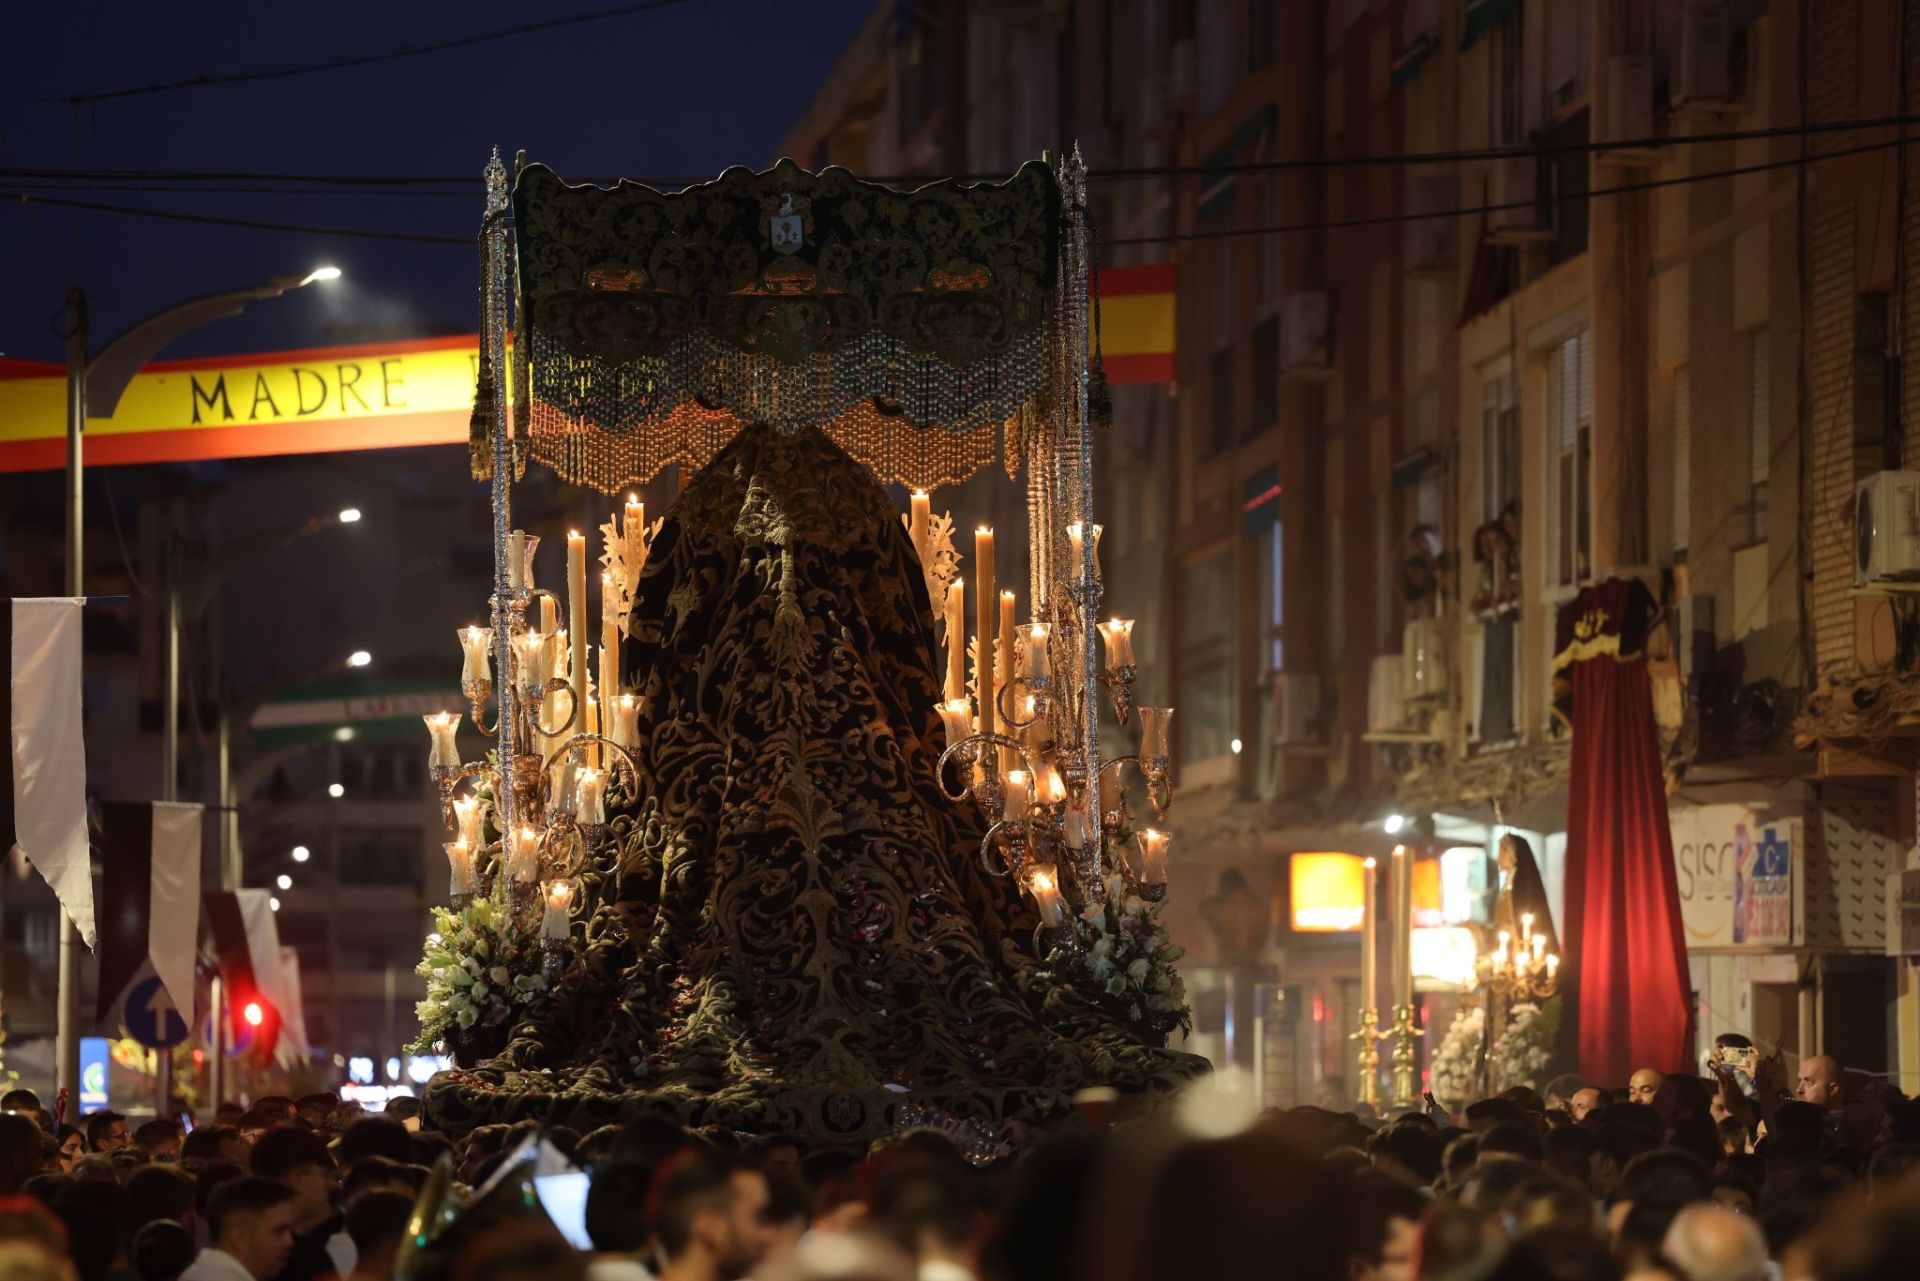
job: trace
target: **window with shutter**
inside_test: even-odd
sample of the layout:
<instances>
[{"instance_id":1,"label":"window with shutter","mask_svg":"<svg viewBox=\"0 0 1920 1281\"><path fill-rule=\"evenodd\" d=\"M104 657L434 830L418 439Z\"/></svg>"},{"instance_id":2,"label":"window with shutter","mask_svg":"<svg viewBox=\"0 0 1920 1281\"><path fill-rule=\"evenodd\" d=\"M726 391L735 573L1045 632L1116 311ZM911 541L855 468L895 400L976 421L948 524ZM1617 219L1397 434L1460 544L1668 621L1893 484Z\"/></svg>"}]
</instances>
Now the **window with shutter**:
<instances>
[{"instance_id":1,"label":"window with shutter","mask_svg":"<svg viewBox=\"0 0 1920 1281\"><path fill-rule=\"evenodd\" d=\"M1550 521L1552 580L1557 586L1570 587L1584 582L1590 573L1590 470L1592 410L1592 373L1590 333L1584 329L1558 343L1548 361L1549 401L1549 466L1548 489L1553 501Z\"/></svg>"}]
</instances>

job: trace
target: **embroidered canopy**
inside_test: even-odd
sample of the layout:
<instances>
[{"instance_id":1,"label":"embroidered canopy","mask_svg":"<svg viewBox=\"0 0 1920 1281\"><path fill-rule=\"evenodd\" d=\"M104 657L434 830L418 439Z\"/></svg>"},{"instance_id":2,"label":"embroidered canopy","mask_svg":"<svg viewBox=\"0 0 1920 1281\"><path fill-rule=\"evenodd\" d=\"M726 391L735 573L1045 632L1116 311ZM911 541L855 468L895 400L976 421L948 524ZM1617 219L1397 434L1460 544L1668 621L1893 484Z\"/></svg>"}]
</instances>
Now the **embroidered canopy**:
<instances>
[{"instance_id":1,"label":"embroidered canopy","mask_svg":"<svg viewBox=\"0 0 1920 1281\"><path fill-rule=\"evenodd\" d=\"M516 420L530 455L570 480L609 492L647 480L669 463L703 467L746 422L790 430L816 425L884 479L923 488L958 482L1002 455L1015 466L1020 446L1001 435L1051 382L1060 308L1061 195L1048 166L1031 162L1001 183L942 182L899 192L834 168L814 174L784 160L764 173L732 168L713 181L671 194L626 181L611 188L568 185L544 165L521 170L513 195L520 320L514 357Z\"/></svg>"}]
</instances>

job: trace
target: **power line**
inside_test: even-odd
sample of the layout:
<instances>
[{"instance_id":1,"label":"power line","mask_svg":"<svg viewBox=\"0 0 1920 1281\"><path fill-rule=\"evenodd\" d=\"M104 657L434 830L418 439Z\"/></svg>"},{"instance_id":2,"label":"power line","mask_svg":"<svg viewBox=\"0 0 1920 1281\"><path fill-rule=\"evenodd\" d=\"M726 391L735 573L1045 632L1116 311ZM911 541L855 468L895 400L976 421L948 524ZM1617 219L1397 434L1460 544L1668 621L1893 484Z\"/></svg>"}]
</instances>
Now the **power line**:
<instances>
[{"instance_id":1,"label":"power line","mask_svg":"<svg viewBox=\"0 0 1920 1281\"><path fill-rule=\"evenodd\" d=\"M1664 150L1691 146L1797 138L1863 130L1920 127L1920 114L1915 114L1602 141L1527 144L1423 152L1379 153L1210 164L1106 168L1090 171L1089 181L1118 181L1367 167L1404 167L1573 155ZM82 182L163 183L278 183L382 189L429 186L478 191L480 175L356 175L267 172L3 167L0 178ZM925 184L942 181L981 182L1006 179L1005 173L968 173L964 174L863 175L863 180L884 185ZM684 187L713 180L714 174L696 176L592 177L576 180L577 184L611 185L621 181L662 188Z\"/></svg>"},{"instance_id":2,"label":"power line","mask_svg":"<svg viewBox=\"0 0 1920 1281\"><path fill-rule=\"evenodd\" d=\"M1920 136L1869 143L1821 153L1692 174L1598 188L1559 198L1489 203L1438 210L1364 216L1304 224L1276 225L1109 239L1100 242L1105 245L1136 245L1215 240L1244 236L1289 234L1335 230L1535 208L1564 201L1591 200L1789 168L1918 144Z\"/></svg>"},{"instance_id":3,"label":"power line","mask_svg":"<svg viewBox=\"0 0 1920 1281\"><path fill-rule=\"evenodd\" d=\"M42 205L203 224L379 240L474 247L473 237L396 232L290 223L163 210L42 195L32 191L0 191L0 198L25 206ZM1165 244L1259 235L1291 234L1346 229L1535 208L1555 201L1527 200L1462 206L1439 210L1409 211L1299 224L1273 225L1110 239L1103 242L1109 245ZM1920 137L1902 137L1819 153L1704 172L1598 188L1561 198L1565 200L1590 200L1777 170L1920 144Z\"/></svg>"},{"instance_id":4,"label":"power line","mask_svg":"<svg viewBox=\"0 0 1920 1281\"><path fill-rule=\"evenodd\" d=\"M695 0L652 0L571 16L545 19L447 40L405 46L374 53L342 56L308 63L254 71L204 75L86 93L45 95L12 99L0 105L11 106L61 104L82 105L155 94L181 89L214 87L367 66L412 57L423 56L556 29L587 24L679 6Z\"/></svg>"},{"instance_id":5,"label":"power line","mask_svg":"<svg viewBox=\"0 0 1920 1281\"><path fill-rule=\"evenodd\" d=\"M164 220L252 229L295 232L320 235L417 243L458 245L471 249L477 244L474 237L443 236L421 233L387 232L373 230L299 224L162 210L123 205L41 196L33 192L0 191L0 199L10 200L21 206L49 206L143 217Z\"/></svg>"}]
</instances>

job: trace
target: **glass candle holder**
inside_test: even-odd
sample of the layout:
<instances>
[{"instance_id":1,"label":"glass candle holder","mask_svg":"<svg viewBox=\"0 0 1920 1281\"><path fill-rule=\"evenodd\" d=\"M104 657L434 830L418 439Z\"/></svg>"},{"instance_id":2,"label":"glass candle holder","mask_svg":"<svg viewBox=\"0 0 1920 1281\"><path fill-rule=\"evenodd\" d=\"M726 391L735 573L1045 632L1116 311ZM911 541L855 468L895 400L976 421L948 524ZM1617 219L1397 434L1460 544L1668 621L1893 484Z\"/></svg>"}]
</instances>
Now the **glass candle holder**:
<instances>
[{"instance_id":1,"label":"glass candle holder","mask_svg":"<svg viewBox=\"0 0 1920 1281\"><path fill-rule=\"evenodd\" d=\"M481 845L482 824L484 817L484 806L479 796L467 795L455 799L452 803L460 841L477 851Z\"/></svg>"},{"instance_id":2,"label":"glass candle holder","mask_svg":"<svg viewBox=\"0 0 1920 1281\"><path fill-rule=\"evenodd\" d=\"M431 742L429 764L430 770L443 771L457 771L461 764L456 739L460 718L453 713L444 711L423 716L423 720L430 734Z\"/></svg>"},{"instance_id":3,"label":"glass candle holder","mask_svg":"<svg viewBox=\"0 0 1920 1281\"><path fill-rule=\"evenodd\" d=\"M450 864L450 896L457 900L477 892L478 882L474 848L465 839L442 843Z\"/></svg>"},{"instance_id":4,"label":"glass candle holder","mask_svg":"<svg viewBox=\"0 0 1920 1281\"><path fill-rule=\"evenodd\" d=\"M1004 779L1004 820L1008 822L1024 822L1028 815L1032 794L1032 775L1023 769L1014 769L1007 772Z\"/></svg>"},{"instance_id":5,"label":"glass candle holder","mask_svg":"<svg viewBox=\"0 0 1920 1281\"><path fill-rule=\"evenodd\" d=\"M1135 834L1140 853L1140 880L1143 887L1164 887L1167 882L1167 856L1171 838L1167 833L1155 828L1147 827Z\"/></svg>"},{"instance_id":6,"label":"glass candle holder","mask_svg":"<svg viewBox=\"0 0 1920 1281\"><path fill-rule=\"evenodd\" d=\"M1059 927L1066 919L1066 905L1059 891L1056 864L1040 864L1033 867L1027 879L1027 889L1033 897L1043 924L1048 927Z\"/></svg>"},{"instance_id":7,"label":"glass candle holder","mask_svg":"<svg viewBox=\"0 0 1920 1281\"><path fill-rule=\"evenodd\" d=\"M938 708L944 724L949 748L971 736L973 732L973 721L971 704L966 698L959 698L945 701Z\"/></svg>"},{"instance_id":8,"label":"glass candle holder","mask_svg":"<svg viewBox=\"0 0 1920 1281\"><path fill-rule=\"evenodd\" d=\"M570 880L550 880L542 886L543 906L541 937L543 941L552 942L564 941L570 933L571 907L575 891L574 883Z\"/></svg>"},{"instance_id":9,"label":"glass candle holder","mask_svg":"<svg viewBox=\"0 0 1920 1281\"><path fill-rule=\"evenodd\" d=\"M614 744L631 751L639 747L638 717L640 709L640 700L635 694L624 693L611 700L608 706L609 723L606 735Z\"/></svg>"},{"instance_id":10,"label":"glass candle holder","mask_svg":"<svg viewBox=\"0 0 1920 1281\"><path fill-rule=\"evenodd\" d=\"M508 565L510 590L516 593L535 591L534 568L535 555L540 540L538 536L516 530L511 533Z\"/></svg>"},{"instance_id":11,"label":"glass candle holder","mask_svg":"<svg viewBox=\"0 0 1920 1281\"><path fill-rule=\"evenodd\" d=\"M1175 709L1169 707L1141 707L1137 708L1142 732L1140 755L1144 758L1159 758L1163 760L1169 756L1169 724Z\"/></svg>"},{"instance_id":12,"label":"glass candle holder","mask_svg":"<svg viewBox=\"0 0 1920 1281\"><path fill-rule=\"evenodd\" d=\"M1110 672L1133 666L1135 662L1132 641L1132 633L1135 623L1129 619L1112 618L1107 622L1098 625L1097 629L1103 638L1106 667Z\"/></svg>"},{"instance_id":13,"label":"glass candle holder","mask_svg":"<svg viewBox=\"0 0 1920 1281\"><path fill-rule=\"evenodd\" d=\"M462 692L483 686L490 686L492 681L491 664L492 629L488 627L471 626L456 630L463 652Z\"/></svg>"},{"instance_id":14,"label":"glass candle holder","mask_svg":"<svg viewBox=\"0 0 1920 1281\"><path fill-rule=\"evenodd\" d=\"M575 819L582 827L597 827L605 824L604 794L607 782L606 771L586 767L578 772L575 782Z\"/></svg>"},{"instance_id":15,"label":"glass candle holder","mask_svg":"<svg viewBox=\"0 0 1920 1281\"><path fill-rule=\"evenodd\" d=\"M539 855L540 833L531 826L522 826L511 835L506 869L507 879L517 885L531 885L539 881L540 861Z\"/></svg>"}]
</instances>

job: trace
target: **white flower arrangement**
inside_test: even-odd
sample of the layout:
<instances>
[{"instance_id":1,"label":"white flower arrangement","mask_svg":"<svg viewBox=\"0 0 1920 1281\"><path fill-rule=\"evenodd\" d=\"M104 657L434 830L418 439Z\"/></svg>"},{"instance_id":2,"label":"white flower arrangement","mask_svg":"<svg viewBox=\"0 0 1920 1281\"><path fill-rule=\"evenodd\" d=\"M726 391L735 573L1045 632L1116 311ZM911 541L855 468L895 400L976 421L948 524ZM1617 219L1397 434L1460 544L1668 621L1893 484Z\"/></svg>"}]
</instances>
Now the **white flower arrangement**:
<instances>
[{"instance_id":1,"label":"white flower arrangement","mask_svg":"<svg viewBox=\"0 0 1920 1281\"><path fill-rule=\"evenodd\" d=\"M1123 879L1116 875L1107 880L1105 903L1089 903L1070 923L1079 947L1071 953L1056 944L1046 960L1050 971L1070 975L1077 969L1129 1024L1158 1031L1161 1036L1176 1025L1185 1033L1191 1031L1191 1013L1184 984L1174 965L1186 952L1174 944L1159 917L1162 904L1149 904L1129 892Z\"/></svg>"},{"instance_id":2,"label":"white flower arrangement","mask_svg":"<svg viewBox=\"0 0 1920 1281\"><path fill-rule=\"evenodd\" d=\"M1484 1010L1478 1004L1461 1008L1447 1030L1429 1062L1431 1090L1437 1098L1454 1110L1472 1100L1477 1087L1477 1062L1485 1020Z\"/></svg>"},{"instance_id":3,"label":"white flower arrangement","mask_svg":"<svg viewBox=\"0 0 1920 1281\"><path fill-rule=\"evenodd\" d=\"M1552 1073L1561 1011L1558 997L1551 997L1541 1004L1519 1003L1509 1009L1504 1032L1490 1049L1488 1066L1493 1090L1520 1085L1538 1086ZM1482 1004L1462 1007L1429 1061L1431 1088L1437 1098L1455 1109L1477 1097L1479 1085L1478 1063L1486 1017Z\"/></svg>"},{"instance_id":4,"label":"white flower arrangement","mask_svg":"<svg viewBox=\"0 0 1920 1281\"><path fill-rule=\"evenodd\" d=\"M510 911L485 896L479 896L457 911L444 906L433 909L435 927L416 972L427 980L427 997L416 1005L421 1035L407 1048L414 1052L431 1052L453 1033L506 1025L518 1011L546 992L539 939L520 926Z\"/></svg>"}]
</instances>

